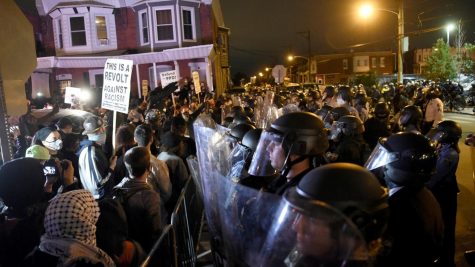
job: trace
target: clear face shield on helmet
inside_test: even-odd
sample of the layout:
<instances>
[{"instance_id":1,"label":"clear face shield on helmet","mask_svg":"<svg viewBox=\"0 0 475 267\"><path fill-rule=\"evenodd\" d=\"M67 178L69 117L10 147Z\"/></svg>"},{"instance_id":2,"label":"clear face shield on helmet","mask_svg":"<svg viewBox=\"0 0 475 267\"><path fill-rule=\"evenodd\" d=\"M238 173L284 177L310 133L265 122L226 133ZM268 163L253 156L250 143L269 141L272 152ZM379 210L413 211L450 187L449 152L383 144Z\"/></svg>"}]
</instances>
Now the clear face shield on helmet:
<instances>
[{"instance_id":1,"label":"clear face shield on helmet","mask_svg":"<svg viewBox=\"0 0 475 267\"><path fill-rule=\"evenodd\" d=\"M385 139L382 140L381 139L373 150L365 164L364 167L369 170L373 170L391 163L399 160L399 153L395 152L391 152L386 148L384 146Z\"/></svg>"},{"instance_id":2,"label":"clear face shield on helmet","mask_svg":"<svg viewBox=\"0 0 475 267\"><path fill-rule=\"evenodd\" d=\"M334 141L339 141L340 138L343 133L342 128L343 130L344 124L343 122L334 121L331 126L330 131L329 139L333 140Z\"/></svg>"},{"instance_id":3,"label":"clear face shield on helmet","mask_svg":"<svg viewBox=\"0 0 475 267\"><path fill-rule=\"evenodd\" d=\"M280 207L275 214L275 218L260 252L251 266L344 266L348 261L353 260L363 261L368 259L369 255L366 244L361 232L357 228L348 218L339 211L325 203L313 200L300 200L300 204L293 204L286 199L282 199ZM289 194L284 197L287 198Z\"/></svg>"},{"instance_id":4,"label":"clear face shield on helmet","mask_svg":"<svg viewBox=\"0 0 475 267\"><path fill-rule=\"evenodd\" d=\"M280 171L283 167L285 160L286 155L282 146L283 138L281 135L272 132L264 131L261 135L260 139L255 152L253 156L251 164L248 171L249 174L255 176L269 176L275 174L276 171Z\"/></svg>"}]
</instances>

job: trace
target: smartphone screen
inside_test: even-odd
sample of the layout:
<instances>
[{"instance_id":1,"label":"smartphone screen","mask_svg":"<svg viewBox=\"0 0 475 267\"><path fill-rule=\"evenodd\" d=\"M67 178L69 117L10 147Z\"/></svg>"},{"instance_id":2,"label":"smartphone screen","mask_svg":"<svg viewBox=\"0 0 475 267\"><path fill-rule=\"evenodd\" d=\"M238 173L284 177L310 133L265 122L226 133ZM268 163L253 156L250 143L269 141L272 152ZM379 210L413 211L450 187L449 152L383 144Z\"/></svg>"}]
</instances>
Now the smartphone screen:
<instances>
[{"instance_id":1,"label":"smartphone screen","mask_svg":"<svg viewBox=\"0 0 475 267\"><path fill-rule=\"evenodd\" d=\"M44 171L44 175L47 176L55 176L56 174L56 168L53 166L44 166L43 171Z\"/></svg>"}]
</instances>

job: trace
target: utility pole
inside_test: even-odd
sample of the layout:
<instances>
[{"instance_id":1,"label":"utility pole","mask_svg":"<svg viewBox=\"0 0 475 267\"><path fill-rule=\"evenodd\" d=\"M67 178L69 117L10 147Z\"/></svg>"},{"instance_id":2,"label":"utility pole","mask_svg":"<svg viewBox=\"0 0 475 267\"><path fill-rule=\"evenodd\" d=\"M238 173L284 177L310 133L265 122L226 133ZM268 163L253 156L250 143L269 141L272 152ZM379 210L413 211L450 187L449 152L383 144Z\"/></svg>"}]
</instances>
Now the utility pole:
<instances>
[{"instance_id":1,"label":"utility pole","mask_svg":"<svg viewBox=\"0 0 475 267\"><path fill-rule=\"evenodd\" d=\"M404 35L404 13L403 0L398 0L398 35L397 42L398 40L397 67L398 71L397 80L398 83L403 83L403 57Z\"/></svg>"},{"instance_id":2,"label":"utility pole","mask_svg":"<svg viewBox=\"0 0 475 267\"><path fill-rule=\"evenodd\" d=\"M307 62L307 82L311 82L310 79L311 75L310 75L311 57L311 39L310 30L306 30L308 31L298 32L298 33L304 36L307 40L308 51Z\"/></svg>"}]
</instances>

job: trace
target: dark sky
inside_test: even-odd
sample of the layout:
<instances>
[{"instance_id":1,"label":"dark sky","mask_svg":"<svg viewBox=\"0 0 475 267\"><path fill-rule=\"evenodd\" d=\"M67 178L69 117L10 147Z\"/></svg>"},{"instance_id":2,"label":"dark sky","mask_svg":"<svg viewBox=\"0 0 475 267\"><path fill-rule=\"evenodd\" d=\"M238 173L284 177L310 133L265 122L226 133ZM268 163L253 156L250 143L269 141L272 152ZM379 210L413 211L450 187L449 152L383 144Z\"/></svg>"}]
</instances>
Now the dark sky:
<instances>
[{"instance_id":1,"label":"dark sky","mask_svg":"<svg viewBox=\"0 0 475 267\"><path fill-rule=\"evenodd\" d=\"M397 15L386 12L376 12L370 21L365 21L358 17L356 11L359 4L368 1L348 0L221 0L223 15L226 27L231 28L230 43L230 61L232 73L241 72L251 75L277 64L285 64L285 56L290 53L304 56L308 55L308 43L304 35L298 32L310 31L311 49L312 54L319 54L342 53L353 51L362 51L395 50L396 46L397 22ZM405 24L405 31L409 38L409 49L431 47L439 37L446 39L445 25L450 22L456 22L461 19L466 42L475 43L475 19L472 14L475 9L475 0L404 0ZM397 11L397 0L373 0L374 5L386 9ZM450 35L451 42L453 42L456 32L452 31Z\"/></svg>"}]
</instances>

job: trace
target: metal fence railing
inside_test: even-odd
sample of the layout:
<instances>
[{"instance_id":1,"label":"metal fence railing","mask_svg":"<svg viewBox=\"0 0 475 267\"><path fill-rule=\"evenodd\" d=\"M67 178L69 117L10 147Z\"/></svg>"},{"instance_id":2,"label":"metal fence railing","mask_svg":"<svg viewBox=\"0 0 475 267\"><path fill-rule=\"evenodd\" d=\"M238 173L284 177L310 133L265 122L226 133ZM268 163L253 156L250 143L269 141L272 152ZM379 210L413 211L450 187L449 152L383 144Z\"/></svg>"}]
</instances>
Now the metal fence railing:
<instances>
[{"instance_id":1,"label":"metal fence railing","mask_svg":"<svg viewBox=\"0 0 475 267\"><path fill-rule=\"evenodd\" d=\"M198 258L197 252L204 218L204 210L199 181L199 173L193 171L194 167L193 162L187 161L192 174L185 184L182 190L179 198L171 216L171 220L170 224L166 226L150 252L140 267L156 266L160 266L164 263L168 266L196 266Z\"/></svg>"}]
</instances>

